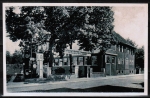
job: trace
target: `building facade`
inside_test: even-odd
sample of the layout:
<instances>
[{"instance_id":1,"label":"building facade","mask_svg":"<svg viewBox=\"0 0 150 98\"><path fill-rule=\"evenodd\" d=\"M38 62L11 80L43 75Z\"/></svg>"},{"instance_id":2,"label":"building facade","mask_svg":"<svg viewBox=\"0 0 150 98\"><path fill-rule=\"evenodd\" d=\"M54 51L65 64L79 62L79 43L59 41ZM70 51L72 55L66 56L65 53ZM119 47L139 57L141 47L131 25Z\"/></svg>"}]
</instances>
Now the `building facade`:
<instances>
[{"instance_id":1,"label":"building facade","mask_svg":"<svg viewBox=\"0 0 150 98\"><path fill-rule=\"evenodd\" d=\"M75 56L74 54L72 58L73 64L71 65L74 73L75 66L89 66L84 68L86 68L86 73L89 67L90 65L90 71L93 71L90 73L97 74L99 76L98 74L105 74L105 76L123 75L134 74L135 72L135 47L128 43L123 37L118 34L114 32L113 33L114 37L118 42L118 44L110 46L112 47L106 51L105 54L101 55L99 50L93 51L90 56L82 55ZM70 63L69 56L64 56L64 58L62 58L56 57L55 60L54 66L70 66ZM85 77L88 75L85 73L84 77L85 75Z\"/></svg>"}]
</instances>

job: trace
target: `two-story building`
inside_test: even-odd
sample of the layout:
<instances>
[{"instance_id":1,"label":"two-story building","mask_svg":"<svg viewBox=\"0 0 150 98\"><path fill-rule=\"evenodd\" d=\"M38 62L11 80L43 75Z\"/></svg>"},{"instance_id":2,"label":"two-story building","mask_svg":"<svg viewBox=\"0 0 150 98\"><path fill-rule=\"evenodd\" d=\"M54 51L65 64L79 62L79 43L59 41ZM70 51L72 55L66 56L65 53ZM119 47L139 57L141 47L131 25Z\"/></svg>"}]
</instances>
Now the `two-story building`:
<instances>
[{"instance_id":1,"label":"two-story building","mask_svg":"<svg viewBox=\"0 0 150 98\"><path fill-rule=\"evenodd\" d=\"M75 66L90 66L91 71L92 71L93 74L96 74L96 76L100 76L97 74L105 74L106 76L115 75L121 75L134 74L135 72L135 47L128 43L123 37L118 34L114 32L113 33L114 38L118 41L118 44L110 46L112 47L106 51L104 55L101 55L99 50L96 50L91 53L90 56L84 55L73 55L72 59L73 63L72 66L71 64L73 71L71 72L75 72L74 69ZM54 66L70 66L70 63L69 56L64 56L64 58L62 58L56 57L54 63L55 61ZM82 76L88 77L86 73L88 71L84 69L86 72L82 72L86 74ZM85 68L89 68L89 67L85 67Z\"/></svg>"},{"instance_id":2,"label":"two-story building","mask_svg":"<svg viewBox=\"0 0 150 98\"><path fill-rule=\"evenodd\" d=\"M107 75L119 75L134 74L135 72L134 73L135 67L135 47L129 44L123 37L118 34L114 32L113 33L113 34L115 38L118 42L118 44L114 45L112 45L110 49L108 49L104 55L99 55L99 51L92 54L91 59L92 57L92 63L91 67L93 67L93 72L105 72L106 77Z\"/></svg>"}]
</instances>

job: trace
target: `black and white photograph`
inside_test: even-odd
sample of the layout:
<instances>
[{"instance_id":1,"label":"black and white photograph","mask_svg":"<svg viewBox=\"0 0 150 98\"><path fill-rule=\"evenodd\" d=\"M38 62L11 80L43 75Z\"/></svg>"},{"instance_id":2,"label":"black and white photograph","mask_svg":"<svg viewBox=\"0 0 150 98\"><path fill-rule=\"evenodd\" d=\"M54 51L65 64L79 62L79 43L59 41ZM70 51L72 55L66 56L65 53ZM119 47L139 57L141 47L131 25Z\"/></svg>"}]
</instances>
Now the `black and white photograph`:
<instances>
[{"instance_id":1,"label":"black and white photograph","mask_svg":"<svg viewBox=\"0 0 150 98\"><path fill-rule=\"evenodd\" d=\"M148 94L148 21L148 4L144 3L104 3L3 3L3 74L4 96L139 96Z\"/></svg>"}]
</instances>

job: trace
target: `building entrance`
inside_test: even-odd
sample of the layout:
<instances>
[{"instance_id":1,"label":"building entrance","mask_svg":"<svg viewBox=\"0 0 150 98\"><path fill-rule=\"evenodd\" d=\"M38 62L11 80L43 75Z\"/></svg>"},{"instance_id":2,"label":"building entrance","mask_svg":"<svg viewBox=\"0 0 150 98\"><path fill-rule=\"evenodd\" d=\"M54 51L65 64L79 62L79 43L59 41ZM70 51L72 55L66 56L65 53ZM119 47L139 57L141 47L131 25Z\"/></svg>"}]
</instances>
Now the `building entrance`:
<instances>
[{"instance_id":1,"label":"building entrance","mask_svg":"<svg viewBox=\"0 0 150 98\"><path fill-rule=\"evenodd\" d=\"M116 56L106 55L105 57L105 61L106 75L109 76L116 75Z\"/></svg>"}]
</instances>

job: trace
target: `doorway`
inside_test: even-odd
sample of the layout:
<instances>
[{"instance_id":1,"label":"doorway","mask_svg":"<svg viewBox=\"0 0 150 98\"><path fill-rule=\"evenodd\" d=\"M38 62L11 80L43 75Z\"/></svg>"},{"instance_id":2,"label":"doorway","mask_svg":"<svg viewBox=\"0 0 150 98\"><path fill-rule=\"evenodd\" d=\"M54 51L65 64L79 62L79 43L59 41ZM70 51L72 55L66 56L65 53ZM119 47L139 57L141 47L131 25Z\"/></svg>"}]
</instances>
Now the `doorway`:
<instances>
[{"instance_id":1,"label":"doorway","mask_svg":"<svg viewBox=\"0 0 150 98\"><path fill-rule=\"evenodd\" d=\"M107 76L111 76L116 75L116 56L109 55L105 55L105 62L106 74Z\"/></svg>"}]
</instances>

